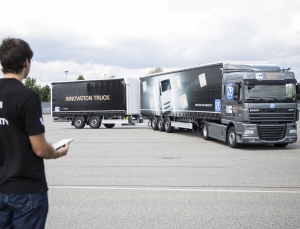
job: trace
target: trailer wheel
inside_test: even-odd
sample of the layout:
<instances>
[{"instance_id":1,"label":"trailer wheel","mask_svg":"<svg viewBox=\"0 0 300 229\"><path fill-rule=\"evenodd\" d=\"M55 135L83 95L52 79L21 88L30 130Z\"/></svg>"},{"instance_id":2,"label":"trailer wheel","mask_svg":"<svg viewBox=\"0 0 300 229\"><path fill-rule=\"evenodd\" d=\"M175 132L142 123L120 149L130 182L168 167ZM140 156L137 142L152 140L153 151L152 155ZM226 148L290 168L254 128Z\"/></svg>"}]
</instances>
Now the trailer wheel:
<instances>
[{"instance_id":1,"label":"trailer wheel","mask_svg":"<svg viewBox=\"0 0 300 229\"><path fill-rule=\"evenodd\" d=\"M159 117L158 122L158 127L159 131L163 132L164 131L165 131L164 121L165 123L165 121L163 117Z\"/></svg>"},{"instance_id":2,"label":"trailer wheel","mask_svg":"<svg viewBox=\"0 0 300 229\"><path fill-rule=\"evenodd\" d=\"M166 117L164 124L165 128L165 130L167 133L171 133L174 132L174 127L171 126L171 121L169 117Z\"/></svg>"},{"instance_id":3,"label":"trailer wheel","mask_svg":"<svg viewBox=\"0 0 300 229\"><path fill-rule=\"evenodd\" d=\"M116 125L114 124L105 124L103 125L107 128L112 128Z\"/></svg>"},{"instance_id":4,"label":"trailer wheel","mask_svg":"<svg viewBox=\"0 0 300 229\"><path fill-rule=\"evenodd\" d=\"M274 144L275 147L285 147L289 144L288 143L278 144L280 143L276 144L278 143Z\"/></svg>"},{"instance_id":5,"label":"trailer wheel","mask_svg":"<svg viewBox=\"0 0 300 229\"><path fill-rule=\"evenodd\" d=\"M202 127L202 131L203 137L205 140L209 140L210 139L209 136L208 131L208 127L206 123L203 123Z\"/></svg>"},{"instance_id":6,"label":"trailer wheel","mask_svg":"<svg viewBox=\"0 0 300 229\"><path fill-rule=\"evenodd\" d=\"M227 136L227 141L228 145L232 148L238 148L239 146L239 145L236 141L236 136L235 127L233 126L231 126L228 131Z\"/></svg>"},{"instance_id":7,"label":"trailer wheel","mask_svg":"<svg viewBox=\"0 0 300 229\"><path fill-rule=\"evenodd\" d=\"M82 116L78 116L74 118L74 124L75 128L80 129L81 129L85 126L85 122L83 117Z\"/></svg>"},{"instance_id":8,"label":"trailer wheel","mask_svg":"<svg viewBox=\"0 0 300 229\"><path fill-rule=\"evenodd\" d=\"M158 130L158 118L157 117L153 117L152 121L151 122L151 126L153 130Z\"/></svg>"},{"instance_id":9,"label":"trailer wheel","mask_svg":"<svg viewBox=\"0 0 300 229\"><path fill-rule=\"evenodd\" d=\"M100 127L101 125L101 121L99 117L97 116L92 116L89 120L89 125L92 129L96 129Z\"/></svg>"}]
</instances>

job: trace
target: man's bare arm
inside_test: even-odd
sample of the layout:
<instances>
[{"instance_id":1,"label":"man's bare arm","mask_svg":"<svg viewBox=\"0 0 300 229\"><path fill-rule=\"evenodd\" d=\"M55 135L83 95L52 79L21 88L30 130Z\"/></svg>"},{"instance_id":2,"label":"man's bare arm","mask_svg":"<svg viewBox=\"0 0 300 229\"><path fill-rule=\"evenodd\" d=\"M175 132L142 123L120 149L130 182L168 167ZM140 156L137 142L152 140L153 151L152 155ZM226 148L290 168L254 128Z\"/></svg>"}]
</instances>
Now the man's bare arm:
<instances>
[{"instance_id":1,"label":"man's bare arm","mask_svg":"<svg viewBox=\"0 0 300 229\"><path fill-rule=\"evenodd\" d=\"M55 150L51 144L46 141L44 133L39 135L29 136L29 137L34 153L39 157L43 158L44 159L55 159L66 155L68 151L69 147L69 144L67 144L63 147L57 150Z\"/></svg>"}]
</instances>

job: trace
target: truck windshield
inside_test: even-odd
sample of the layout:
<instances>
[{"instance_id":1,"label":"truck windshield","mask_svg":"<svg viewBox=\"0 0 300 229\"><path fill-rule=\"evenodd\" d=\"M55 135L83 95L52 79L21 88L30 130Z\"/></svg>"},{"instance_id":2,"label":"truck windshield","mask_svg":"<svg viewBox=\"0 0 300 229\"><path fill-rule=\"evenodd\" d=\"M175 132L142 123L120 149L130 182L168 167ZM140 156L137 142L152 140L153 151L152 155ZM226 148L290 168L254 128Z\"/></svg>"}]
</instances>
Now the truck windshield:
<instances>
[{"instance_id":1,"label":"truck windshield","mask_svg":"<svg viewBox=\"0 0 300 229\"><path fill-rule=\"evenodd\" d=\"M265 85L249 84L245 84L245 102L295 102L296 100L296 85L293 83L287 83L289 84L277 85Z\"/></svg>"}]
</instances>

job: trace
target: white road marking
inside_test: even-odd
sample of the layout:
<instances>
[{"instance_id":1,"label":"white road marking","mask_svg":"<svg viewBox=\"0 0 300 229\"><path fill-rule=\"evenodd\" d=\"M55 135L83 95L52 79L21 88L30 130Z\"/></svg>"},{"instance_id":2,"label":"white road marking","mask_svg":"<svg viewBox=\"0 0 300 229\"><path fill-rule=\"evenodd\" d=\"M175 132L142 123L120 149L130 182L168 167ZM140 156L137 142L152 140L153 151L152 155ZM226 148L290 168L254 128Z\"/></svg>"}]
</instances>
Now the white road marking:
<instances>
[{"instance_id":1,"label":"white road marking","mask_svg":"<svg viewBox=\"0 0 300 229\"><path fill-rule=\"evenodd\" d=\"M268 193L289 194L300 194L300 191L294 191L274 190L249 190L221 189L204 189L184 188L146 188L116 187L112 187L92 186L47 186L51 189L86 189L107 190L122 190L143 191L165 191L186 192L209 192L230 193Z\"/></svg>"}]
</instances>

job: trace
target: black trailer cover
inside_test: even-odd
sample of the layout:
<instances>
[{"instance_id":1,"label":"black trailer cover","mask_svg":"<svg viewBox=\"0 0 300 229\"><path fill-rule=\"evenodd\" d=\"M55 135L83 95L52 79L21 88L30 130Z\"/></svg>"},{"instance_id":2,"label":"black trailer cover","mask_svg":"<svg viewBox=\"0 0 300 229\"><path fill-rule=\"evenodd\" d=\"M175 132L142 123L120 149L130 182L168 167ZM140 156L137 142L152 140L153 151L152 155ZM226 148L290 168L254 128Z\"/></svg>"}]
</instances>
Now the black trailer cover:
<instances>
[{"instance_id":1,"label":"black trailer cover","mask_svg":"<svg viewBox=\"0 0 300 229\"><path fill-rule=\"evenodd\" d=\"M109 79L107 80L98 80L86 81L88 80L80 81L66 82L52 83L52 111L88 111L113 110L126 111L126 87L123 79Z\"/></svg>"}]
</instances>

